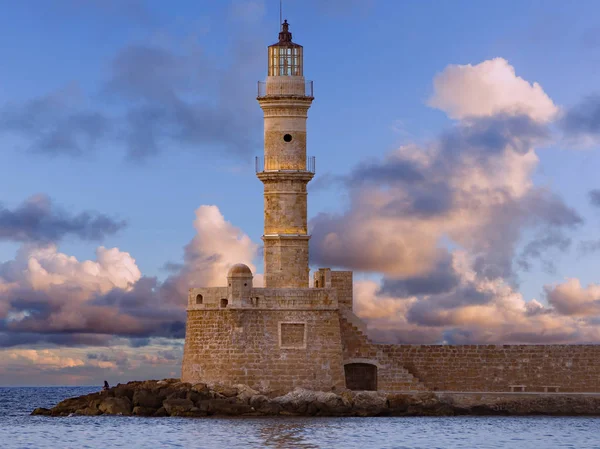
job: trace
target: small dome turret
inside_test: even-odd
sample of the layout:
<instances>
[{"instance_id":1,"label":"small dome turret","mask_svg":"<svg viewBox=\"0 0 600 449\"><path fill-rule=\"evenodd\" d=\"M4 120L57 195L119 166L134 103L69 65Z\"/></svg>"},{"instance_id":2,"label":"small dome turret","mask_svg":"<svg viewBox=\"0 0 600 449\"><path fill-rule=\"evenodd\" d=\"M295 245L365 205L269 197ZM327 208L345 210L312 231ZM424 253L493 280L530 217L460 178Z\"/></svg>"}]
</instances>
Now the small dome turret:
<instances>
[{"instance_id":1,"label":"small dome turret","mask_svg":"<svg viewBox=\"0 0 600 449\"><path fill-rule=\"evenodd\" d=\"M252 272L249 267L244 264L240 263L232 266L228 272L227 277L230 278L252 278L253 276Z\"/></svg>"}]
</instances>

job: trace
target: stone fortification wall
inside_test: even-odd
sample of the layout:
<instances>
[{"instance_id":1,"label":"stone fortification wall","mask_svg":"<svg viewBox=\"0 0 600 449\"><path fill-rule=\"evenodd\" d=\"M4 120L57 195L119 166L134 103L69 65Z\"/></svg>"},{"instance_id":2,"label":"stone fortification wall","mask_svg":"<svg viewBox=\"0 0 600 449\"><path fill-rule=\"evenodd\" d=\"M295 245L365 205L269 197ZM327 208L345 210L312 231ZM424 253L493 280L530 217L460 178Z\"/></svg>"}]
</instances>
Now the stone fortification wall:
<instances>
[{"instance_id":1,"label":"stone fortification wall","mask_svg":"<svg viewBox=\"0 0 600 449\"><path fill-rule=\"evenodd\" d=\"M377 366L377 390L384 391L421 391L426 390L425 386L399 363L388 358L382 347L371 342L358 325L359 320L348 310L340 312L340 327L342 337L344 360L345 367L350 364L365 363Z\"/></svg>"},{"instance_id":2,"label":"stone fortification wall","mask_svg":"<svg viewBox=\"0 0 600 449\"><path fill-rule=\"evenodd\" d=\"M274 309L310 309L314 310L329 309L334 310L338 308L337 291L331 288L316 289L312 288L283 289L271 288L252 288L248 297L238 302L232 302L228 301L226 307L223 307L222 299L232 300L227 287L214 287L210 288L190 288L188 299L188 310L199 310L225 308L241 308Z\"/></svg>"},{"instance_id":3,"label":"stone fortification wall","mask_svg":"<svg viewBox=\"0 0 600 449\"><path fill-rule=\"evenodd\" d=\"M462 345L458 346L442 345L376 345L382 348L387 355L394 363L407 369L430 389L444 391L483 391L505 392L516 391L535 392L554 391L557 386L559 392L600 392L600 345Z\"/></svg>"},{"instance_id":4,"label":"stone fortification wall","mask_svg":"<svg viewBox=\"0 0 600 449\"><path fill-rule=\"evenodd\" d=\"M331 287L337 291L337 297L339 305L347 308L352 311L353 307L353 280L352 271L331 271Z\"/></svg>"},{"instance_id":5,"label":"stone fortification wall","mask_svg":"<svg viewBox=\"0 0 600 449\"><path fill-rule=\"evenodd\" d=\"M290 391L297 387L302 387L328 391L334 388L343 388L345 384L344 377L339 319L337 310L323 310L206 309L202 310L188 310L186 334L181 380L192 383L198 382L232 384L242 383L259 390L273 390Z\"/></svg>"}]
</instances>

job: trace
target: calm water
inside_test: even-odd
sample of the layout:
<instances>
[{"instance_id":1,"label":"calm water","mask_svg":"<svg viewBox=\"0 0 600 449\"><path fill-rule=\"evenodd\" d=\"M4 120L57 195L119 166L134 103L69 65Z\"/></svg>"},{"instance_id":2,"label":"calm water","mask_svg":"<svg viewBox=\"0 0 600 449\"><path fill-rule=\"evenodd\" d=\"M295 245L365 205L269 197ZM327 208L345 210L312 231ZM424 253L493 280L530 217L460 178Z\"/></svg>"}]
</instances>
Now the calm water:
<instances>
[{"instance_id":1,"label":"calm water","mask_svg":"<svg viewBox=\"0 0 600 449\"><path fill-rule=\"evenodd\" d=\"M470 448L531 448L540 449L563 448L600 448L600 418L562 418L538 417L516 418L494 417L420 418L281 418L195 419L173 418L103 417L76 417L60 418L32 417L28 414L37 406L50 407L62 399L94 391L98 388L74 387L50 387L46 388L0 388L0 449L25 448L49 448L53 449L80 448L104 449L109 448L305 448Z\"/></svg>"}]
</instances>

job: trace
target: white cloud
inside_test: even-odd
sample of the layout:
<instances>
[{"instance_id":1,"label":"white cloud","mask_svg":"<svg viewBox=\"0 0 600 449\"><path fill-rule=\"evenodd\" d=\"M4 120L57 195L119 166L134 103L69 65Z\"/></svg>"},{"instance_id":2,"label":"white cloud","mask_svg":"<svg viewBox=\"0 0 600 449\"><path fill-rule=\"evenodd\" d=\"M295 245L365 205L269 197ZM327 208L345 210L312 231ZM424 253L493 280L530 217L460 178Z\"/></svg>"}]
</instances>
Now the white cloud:
<instances>
[{"instance_id":1,"label":"white cloud","mask_svg":"<svg viewBox=\"0 0 600 449\"><path fill-rule=\"evenodd\" d=\"M495 58L475 65L450 65L434 78L434 93L428 102L430 106L443 110L453 119L466 119L470 117L490 116L502 113L512 115L523 114L538 122L547 122L553 120L559 110L537 82L531 83L516 75L514 67L502 58Z\"/></svg>"},{"instance_id":2,"label":"white cloud","mask_svg":"<svg viewBox=\"0 0 600 449\"><path fill-rule=\"evenodd\" d=\"M600 284L591 284L584 288L579 279L571 278L560 284L553 286L546 286L545 288L549 303L555 307L559 312L565 315L582 316L600 316Z\"/></svg>"},{"instance_id":3,"label":"white cloud","mask_svg":"<svg viewBox=\"0 0 600 449\"><path fill-rule=\"evenodd\" d=\"M129 253L121 251L117 248L108 249L102 246L96 249L96 261L89 260L79 261L74 257L58 252L57 245L50 244L42 247L25 245L20 248L15 259L5 263L0 271L0 289L3 285L5 290L12 288L30 288L35 291L57 291L59 296L68 291L72 292L77 299L87 299L94 294L103 294L115 288L127 290L141 278L141 273L134 260Z\"/></svg>"}]
</instances>

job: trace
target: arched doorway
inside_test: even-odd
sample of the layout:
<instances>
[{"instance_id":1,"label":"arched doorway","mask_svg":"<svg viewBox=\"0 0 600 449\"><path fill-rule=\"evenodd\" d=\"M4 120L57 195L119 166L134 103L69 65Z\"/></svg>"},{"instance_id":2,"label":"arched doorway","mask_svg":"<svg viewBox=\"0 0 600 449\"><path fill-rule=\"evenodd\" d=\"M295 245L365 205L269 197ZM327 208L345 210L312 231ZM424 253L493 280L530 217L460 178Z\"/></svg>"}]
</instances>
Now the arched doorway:
<instances>
[{"instance_id":1,"label":"arched doorway","mask_svg":"<svg viewBox=\"0 0 600 449\"><path fill-rule=\"evenodd\" d=\"M346 388L353 390L368 390L377 391L377 366L369 363L350 363L345 365L345 370Z\"/></svg>"}]
</instances>

